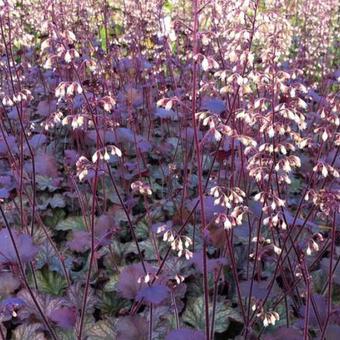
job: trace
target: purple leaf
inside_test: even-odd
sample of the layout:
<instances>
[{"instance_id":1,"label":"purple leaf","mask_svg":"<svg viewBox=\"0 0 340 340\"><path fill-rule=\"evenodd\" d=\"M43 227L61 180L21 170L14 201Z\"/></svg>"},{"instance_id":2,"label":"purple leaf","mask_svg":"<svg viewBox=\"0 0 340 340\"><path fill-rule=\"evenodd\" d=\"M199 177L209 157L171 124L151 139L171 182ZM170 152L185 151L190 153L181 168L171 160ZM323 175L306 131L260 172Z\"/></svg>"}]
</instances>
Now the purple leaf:
<instances>
[{"instance_id":1,"label":"purple leaf","mask_svg":"<svg viewBox=\"0 0 340 340\"><path fill-rule=\"evenodd\" d=\"M12 176L0 176L0 184L6 187L7 188L11 188L11 189L15 187L14 182Z\"/></svg>"},{"instance_id":2,"label":"purple leaf","mask_svg":"<svg viewBox=\"0 0 340 340\"><path fill-rule=\"evenodd\" d=\"M18 112L17 107L13 107L8 113L8 118L10 118L12 120L19 120L19 116ZM27 110L23 110L22 113L22 117L25 121L28 117L28 113Z\"/></svg>"},{"instance_id":3,"label":"purple leaf","mask_svg":"<svg viewBox=\"0 0 340 340\"><path fill-rule=\"evenodd\" d=\"M9 197L10 195L10 191L14 189L16 185L15 186L15 182L12 176L0 176L0 186L3 188L0 188L0 198L4 198L5 199Z\"/></svg>"},{"instance_id":4,"label":"purple leaf","mask_svg":"<svg viewBox=\"0 0 340 340\"><path fill-rule=\"evenodd\" d=\"M137 294L137 299L139 300L143 299L147 302L154 304L159 304L165 300L168 296L169 294L169 290L166 286L162 285L152 285L154 286L144 288L140 290Z\"/></svg>"},{"instance_id":5,"label":"purple leaf","mask_svg":"<svg viewBox=\"0 0 340 340\"><path fill-rule=\"evenodd\" d=\"M135 143L135 139L133 131L130 128L120 127L116 129L116 131L117 139L119 143ZM150 151L151 147L151 146L150 142L146 140L143 136L136 134L137 145L141 152L146 152Z\"/></svg>"},{"instance_id":6,"label":"purple leaf","mask_svg":"<svg viewBox=\"0 0 340 340\"><path fill-rule=\"evenodd\" d=\"M26 263L32 260L37 253L39 249L33 244L32 239L29 235L24 234L20 234L13 230L12 233L22 262ZM2 229L0 232L0 264L11 263L17 263L18 260L9 233L7 229Z\"/></svg>"},{"instance_id":7,"label":"purple leaf","mask_svg":"<svg viewBox=\"0 0 340 340\"><path fill-rule=\"evenodd\" d=\"M117 328L117 340L146 340L148 335L148 324L146 319L140 316L136 315L137 316L129 316L123 317L118 319Z\"/></svg>"},{"instance_id":8,"label":"purple leaf","mask_svg":"<svg viewBox=\"0 0 340 340\"><path fill-rule=\"evenodd\" d=\"M133 264L128 266L124 268L120 274L118 283L117 288L118 286L118 291L124 298L131 299L135 299L140 289L147 286L142 279L146 276L145 275L141 262L137 264ZM154 272L154 270L149 264L145 263L148 273ZM137 283L140 278L142 278L141 283Z\"/></svg>"},{"instance_id":9,"label":"purple leaf","mask_svg":"<svg viewBox=\"0 0 340 340\"><path fill-rule=\"evenodd\" d=\"M118 65L117 65L120 71L124 72L128 72L137 68L140 69L147 69L151 68L152 65L146 60L144 58L138 57L130 58L132 57L126 57L119 60ZM117 64L116 62L113 63Z\"/></svg>"},{"instance_id":10,"label":"purple leaf","mask_svg":"<svg viewBox=\"0 0 340 340\"><path fill-rule=\"evenodd\" d=\"M326 298L320 295L316 294L315 294L311 297L313 297L320 322L322 325L325 323L327 316L327 303ZM317 328L320 326L319 325L316 314L313 308L310 308L309 319L309 327L312 328ZM301 306L299 310L301 317L305 317L305 306ZM296 323L302 328L304 327L304 321L305 320L301 319Z\"/></svg>"},{"instance_id":11,"label":"purple leaf","mask_svg":"<svg viewBox=\"0 0 340 340\"><path fill-rule=\"evenodd\" d=\"M51 320L55 322L59 327L67 329L72 329L76 323L76 319L77 315L76 310L74 307L61 307L52 311L49 316Z\"/></svg>"},{"instance_id":12,"label":"purple leaf","mask_svg":"<svg viewBox=\"0 0 340 340\"><path fill-rule=\"evenodd\" d=\"M29 143L32 149L37 149L43 145L46 142L47 138L45 135L41 134L36 134L31 137ZM25 147L25 153L28 154L28 148L26 144Z\"/></svg>"},{"instance_id":13,"label":"purple leaf","mask_svg":"<svg viewBox=\"0 0 340 340\"><path fill-rule=\"evenodd\" d=\"M17 143L16 145L16 140L14 136L5 134L7 145L6 143L3 137L3 135L1 132L0 137L0 155L7 154L7 151L8 153L7 143L12 153L16 153L18 150Z\"/></svg>"},{"instance_id":14,"label":"purple leaf","mask_svg":"<svg viewBox=\"0 0 340 340\"><path fill-rule=\"evenodd\" d=\"M191 142L194 138L194 129L190 127L185 127L187 128L182 128L181 133L180 131L181 137L183 139ZM198 136L200 141L202 137L202 132L200 131L198 131Z\"/></svg>"},{"instance_id":15,"label":"purple leaf","mask_svg":"<svg viewBox=\"0 0 340 340\"><path fill-rule=\"evenodd\" d=\"M267 287L269 283L268 281L255 281L253 282L252 291L252 297L254 297L258 299L262 299L266 296L267 292ZM244 281L240 283L240 287L241 293L243 297L249 297L250 290L251 286L251 282L250 280L248 281ZM275 294L275 290L277 287L275 284L269 296L271 296Z\"/></svg>"},{"instance_id":16,"label":"purple leaf","mask_svg":"<svg viewBox=\"0 0 340 340\"><path fill-rule=\"evenodd\" d=\"M120 127L116 129L116 133L118 141L124 143L129 142L133 143L134 141L134 136L133 131L129 128L124 127Z\"/></svg>"},{"instance_id":17,"label":"purple leaf","mask_svg":"<svg viewBox=\"0 0 340 340\"><path fill-rule=\"evenodd\" d=\"M68 149L64 151L65 155L65 162L67 165L74 166L79 158L80 156L76 151L71 149Z\"/></svg>"},{"instance_id":18,"label":"purple leaf","mask_svg":"<svg viewBox=\"0 0 340 340\"><path fill-rule=\"evenodd\" d=\"M298 330L291 327L289 328L284 327L280 327L271 334L264 337L264 340L279 340L284 339L295 340L299 340L303 338L303 334Z\"/></svg>"},{"instance_id":19,"label":"purple leaf","mask_svg":"<svg viewBox=\"0 0 340 340\"><path fill-rule=\"evenodd\" d=\"M116 143L116 139L114 134L112 131L108 131L100 130L99 133L99 135L103 143L115 144ZM97 137L97 133L95 130L91 130L86 132L86 144L87 144L91 145L96 143Z\"/></svg>"},{"instance_id":20,"label":"purple leaf","mask_svg":"<svg viewBox=\"0 0 340 340\"><path fill-rule=\"evenodd\" d=\"M52 113L56 111L56 100L42 100L44 101L40 101L37 107L37 111L39 115L45 117Z\"/></svg>"},{"instance_id":21,"label":"purple leaf","mask_svg":"<svg viewBox=\"0 0 340 340\"><path fill-rule=\"evenodd\" d=\"M156 109L154 114L156 118L166 119L175 118L176 116L176 112L170 109L171 110L167 110L163 108L161 108L160 107Z\"/></svg>"},{"instance_id":22,"label":"purple leaf","mask_svg":"<svg viewBox=\"0 0 340 340\"><path fill-rule=\"evenodd\" d=\"M14 276L12 272L1 272L0 275L0 295L2 296L6 296L10 294L20 287L20 283L19 279Z\"/></svg>"},{"instance_id":23,"label":"purple leaf","mask_svg":"<svg viewBox=\"0 0 340 340\"><path fill-rule=\"evenodd\" d=\"M308 93L308 97L312 98L311 99L317 103L319 103L325 98L321 96L317 93L317 92L312 89L310 89Z\"/></svg>"},{"instance_id":24,"label":"purple leaf","mask_svg":"<svg viewBox=\"0 0 340 340\"><path fill-rule=\"evenodd\" d=\"M58 176L57 163L55 158L56 157L51 154L45 153L40 153L35 156L35 168L36 174L49 177L56 177ZM27 172L32 173L33 171L31 162L29 162L25 164L25 168Z\"/></svg>"},{"instance_id":25,"label":"purple leaf","mask_svg":"<svg viewBox=\"0 0 340 340\"><path fill-rule=\"evenodd\" d=\"M7 199L9 197L9 193L8 189L4 188L1 188L0 191L0 198L3 199Z\"/></svg>"},{"instance_id":26,"label":"purple leaf","mask_svg":"<svg viewBox=\"0 0 340 340\"><path fill-rule=\"evenodd\" d=\"M107 214L103 214L96 220L95 227L95 242L96 246L102 246L110 244L112 235L118 230L115 225L113 217ZM68 247L72 250L78 252L84 252L91 248L91 235L89 232L81 230L73 230L72 235L72 239L67 242Z\"/></svg>"},{"instance_id":27,"label":"purple leaf","mask_svg":"<svg viewBox=\"0 0 340 340\"><path fill-rule=\"evenodd\" d=\"M71 240L67 242L67 246L72 250L78 252L84 252L91 248L91 234L85 231L81 231L77 230L79 231L72 231L72 238Z\"/></svg>"},{"instance_id":28,"label":"purple leaf","mask_svg":"<svg viewBox=\"0 0 340 340\"><path fill-rule=\"evenodd\" d=\"M137 143L138 149L142 152L148 152L150 151L152 147L149 141L147 141L144 137L140 136L137 136Z\"/></svg>"},{"instance_id":29,"label":"purple leaf","mask_svg":"<svg viewBox=\"0 0 340 340\"><path fill-rule=\"evenodd\" d=\"M223 100L217 98L209 97L205 97L203 100L202 104L202 108L203 110L207 110L213 113L220 114L225 110L225 104Z\"/></svg>"},{"instance_id":30,"label":"purple leaf","mask_svg":"<svg viewBox=\"0 0 340 340\"><path fill-rule=\"evenodd\" d=\"M226 211L226 208L223 207L219 205L215 205L214 203L214 199L212 196L211 196L204 197L205 214L206 218L206 222L208 223L214 218L216 213L222 213ZM198 197L188 203L188 207L190 211L194 208L198 201ZM199 209L196 209L196 212L199 217Z\"/></svg>"},{"instance_id":31,"label":"purple leaf","mask_svg":"<svg viewBox=\"0 0 340 340\"><path fill-rule=\"evenodd\" d=\"M204 340L205 338L204 333L201 331L188 328L179 328L181 329L174 330L169 333L166 337L165 340Z\"/></svg>"},{"instance_id":32,"label":"purple leaf","mask_svg":"<svg viewBox=\"0 0 340 340\"><path fill-rule=\"evenodd\" d=\"M325 335L325 339L330 340L338 340L339 338L340 330L340 326L338 325L328 325L327 330ZM292 340L296 340L294 339L289 339Z\"/></svg>"},{"instance_id":33,"label":"purple leaf","mask_svg":"<svg viewBox=\"0 0 340 340\"><path fill-rule=\"evenodd\" d=\"M219 269L221 265L223 266L227 264L227 259L225 258L218 258L216 259L208 259L207 262L207 269L209 273L213 272L218 269ZM196 252L191 260L192 262L198 270L202 273L203 273L203 267L202 256L202 252Z\"/></svg>"},{"instance_id":34,"label":"purple leaf","mask_svg":"<svg viewBox=\"0 0 340 340\"><path fill-rule=\"evenodd\" d=\"M110 244L112 235L118 231L119 229L116 224L113 216L108 214L103 214L96 220L95 227L95 232L97 244L102 245L100 246L108 245Z\"/></svg>"}]
</instances>

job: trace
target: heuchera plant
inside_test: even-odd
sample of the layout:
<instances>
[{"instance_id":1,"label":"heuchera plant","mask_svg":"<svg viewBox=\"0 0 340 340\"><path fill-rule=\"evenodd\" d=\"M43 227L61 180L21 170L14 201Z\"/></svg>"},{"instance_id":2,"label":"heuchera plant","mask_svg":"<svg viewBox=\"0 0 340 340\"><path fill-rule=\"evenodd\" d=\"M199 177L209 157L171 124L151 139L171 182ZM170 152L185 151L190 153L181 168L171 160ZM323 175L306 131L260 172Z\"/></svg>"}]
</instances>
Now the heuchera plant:
<instances>
[{"instance_id":1,"label":"heuchera plant","mask_svg":"<svg viewBox=\"0 0 340 340\"><path fill-rule=\"evenodd\" d=\"M340 105L339 5L337 0L34 0L0 0L0 339L115 339L124 340L165 339L337 339L340 332L340 271L339 267L340 185L339 179Z\"/></svg>"}]
</instances>

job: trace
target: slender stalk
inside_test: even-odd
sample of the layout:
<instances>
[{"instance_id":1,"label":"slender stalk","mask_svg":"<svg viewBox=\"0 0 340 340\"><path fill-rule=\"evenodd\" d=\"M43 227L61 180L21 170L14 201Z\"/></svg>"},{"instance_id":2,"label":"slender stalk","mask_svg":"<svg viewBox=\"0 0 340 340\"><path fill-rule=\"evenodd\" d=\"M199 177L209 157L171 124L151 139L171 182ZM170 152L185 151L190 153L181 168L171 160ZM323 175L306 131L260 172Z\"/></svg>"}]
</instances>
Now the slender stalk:
<instances>
[{"instance_id":1,"label":"slender stalk","mask_svg":"<svg viewBox=\"0 0 340 340\"><path fill-rule=\"evenodd\" d=\"M198 46L198 39L199 21L198 12L200 5L200 0L194 0L193 3L193 51L192 74L193 79L192 82L192 120L194 132L194 140L196 155L197 165L198 187L200 206L201 228L203 234L206 228L206 222L204 201L203 182L202 160L199 140L198 135L198 129L196 120L197 100L197 81L198 66L197 62ZM207 259L207 247L205 239L203 238L202 260L203 262L203 280L204 296L205 332L206 340L210 340L209 321L209 291L208 282Z\"/></svg>"},{"instance_id":2,"label":"slender stalk","mask_svg":"<svg viewBox=\"0 0 340 340\"><path fill-rule=\"evenodd\" d=\"M3 329L3 325L4 324L0 323L0 332L1 340L6 340L6 339Z\"/></svg>"},{"instance_id":3,"label":"slender stalk","mask_svg":"<svg viewBox=\"0 0 340 340\"><path fill-rule=\"evenodd\" d=\"M17 246L14 236L3 209L0 202L0 211L10 237L11 243L15 252L16 257L18 262L18 266L25 286L29 294L41 317L43 322L48 330L53 339L56 340L58 339L47 318L38 301L33 292L33 291L29 285L25 272L24 265L21 259L18 247Z\"/></svg>"},{"instance_id":4,"label":"slender stalk","mask_svg":"<svg viewBox=\"0 0 340 340\"><path fill-rule=\"evenodd\" d=\"M149 324L149 340L152 340L153 328L153 306L154 305L150 304L149 311L149 319L150 317Z\"/></svg>"},{"instance_id":5,"label":"slender stalk","mask_svg":"<svg viewBox=\"0 0 340 340\"><path fill-rule=\"evenodd\" d=\"M323 340L329 321L331 315L332 307L332 294L333 272L333 258L335 249L336 227L336 213L334 210L333 216L332 227L331 242L330 259L328 277L328 289L327 310L327 315L324 326L323 327L320 339Z\"/></svg>"},{"instance_id":6,"label":"slender stalk","mask_svg":"<svg viewBox=\"0 0 340 340\"><path fill-rule=\"evenodd\" d=\"M305 265L305 268L302 268L302 272L303 270L307 276L306 295L306 303L304 321L304 325L303 338L304 340L308 340L309 338L308 332L309 328L309 324L310 308L310 298L311 292L310 281L311 279L308 273L308 270Z\"/></svg>"},{"instance_id":7,"label":"slender stalk","mask_svg":"<svg viewBox=\"0 0 340 340\"><path fill-rule=\"evenodd\" d=\"M88 295L90 280L92 272L93 263L95 258L95 249L96 251L95 242L95 222L96 202L97 202L96 198L96 194L98 183L98 176L99 160L97 160L96 165L95 172L95 176L93 181L92 190L92 197L91 220L91 246L90 255L89 266L86 279L83 298L83 302L80 316L80 320L78 333L77 338L80 340L82 340L82 335L85 315L86 311L86 307Z\"/></svg>"}]
</instances>

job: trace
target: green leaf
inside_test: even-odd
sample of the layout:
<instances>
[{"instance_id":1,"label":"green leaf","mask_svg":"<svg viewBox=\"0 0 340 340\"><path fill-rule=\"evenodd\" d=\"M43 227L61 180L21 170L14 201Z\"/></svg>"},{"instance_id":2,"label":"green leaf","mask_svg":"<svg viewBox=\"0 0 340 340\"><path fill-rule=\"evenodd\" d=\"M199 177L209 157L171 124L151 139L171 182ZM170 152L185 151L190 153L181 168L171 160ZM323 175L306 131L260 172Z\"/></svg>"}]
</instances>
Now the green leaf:
<instances>
[{"instance_id":1,"label":"green leaf","mask_svg":"<svg viewBox=\"0 0 340 340\"><path fill-rule=\"evenodd\" d=\"M124 30L123 26L119 24L115 24L114 27L114 32L115 36L119 37L120 36L123 34Z\"/></svg>"},{"instance_id":2,"label":"green leaf","mask_svg":"<svg viewBox=\"0 0 340 340\"><path fill-rule=\"evenodd\" d=\"M124 210L120 205L114 205L113 211L114 211L113 215L116 221L123 222L127 222L128 220L128 219ZM130 212L129 216L132 220L132 216Z\"/></svg>"},{"instance_id":3,"label":"green leaf","mask_svg":"<svg viewBox=\"0 0 340 340\"><path fill-rule=\"evenodd\" d=\"M140 249L146 260L155 260L157 259L155 247L150 239L149 239L142 241L138 242L139 246ZM126 248L126 253L130 253L138 254L137 246L136 246L135 242L129 242L129 246L127 250ZM167 245L163 244L163 249L165 245L166 246Z\"/></svg>"},{"instance_id":4,"label":"green leaf","mask_svg":"<svg viewBox=\"0 0 340 340\"><path fill-rule=\"evenodd\" d=\"M64 198L61 194L56 194L52 197L54 198L49 199L49 203L52 208L61 208L65 207L66 204Z\"/></svg>"},{"instance_id":5,"label":"green leaf","mask_svg":"<svg viewBox=\"0 0 340 340\"><path fill-rule=\"evenodd\" d=\"M77 336L74 329L72 330L64 330L58 329L57 335L59 340L77 340Z\"/></svg>"},{"instance_id":6,"label":"green leaf","mask_svg":"<svg viewBox=\"0 0 340 340\"><path fill-rule=\"evenodd\" d=\"M64 198L61 194L56 194L52 196L54 197L49 197L49 194L45 193L38 197L38 203L37 208L41 210L46 210L48 207L49 206L52 208L64 208L66 205Z\"/></svg>"},{"instance_id":7,"label":"green leaf","mask_svg":"<svg viewBox=\"0 0 340 340\"><path fill-rule=\"evenodd\" d=\"M117 335L115 329L116 320L110 319L106 320L101 320L93 324L88 324L85 338L88 340L99 340L116 339Z\"/></svg>"},{"instance_id":8,"label":"green leaf","mask_svg":"<svg viewBox=\"0 0 340 340\"><path fill-rule=\"evenodd\" d=\"M77 281L76 283L72 285L68 289L67 294L69 298L70 303L75 306L81 306L83 302L84 295L84 291L83 287L82 282ZM93 314L95 306L98 302L98 298L95 294L94 290L90 285L88 294L87 303L86 313L85 317L87 321L85 322L87 323L91 322L91 326L94 322L95 321L89 321L93 319Z\"/></svg>"},{"instance_id":9,"label":"green leaf","mask_svg":"<svg viewBox=\"0 0 340 340\"><path fill-rule=\"evenodd\" d=\"M103 315L104 314L111 316L116 316L122 309L126 309L130 307L131 306L131 302L125 299L120 298L120 296L115 292L106 293L108 292L101 292L103 293L99 293L99 298L98 307Z\"/></svg>"},{"instance_id":10,"label":"green leaf","mask_svg":"<svg viewBox=\"0 0 340 340\"><path fill-rule=\"evenodd\" d=\"M120 202L117 194L114 190L110 190L105 193L106 197L110 202L114 204L118 204L119 206Z\"/></svg>"},{"instance_id":11,"label":"green leaf","mask_svg":"<svg viewBox=\"0 0 340 340\"><path fill-rule=\"evenodd\" d=\"M127 254L127 249L128 249L130 245L129 241L128 243L124 243L117 241L119 240L114 239L111 244L112 252L114 259L116 263L122 263L126 254Z\"/></svg>"},{"instance_id":12,"label":"green leaf","mask_svg":"<svg viewBox=\"0 0 340 340\"><path fill-rule=\"evenodd\" d=\"M203 298L200 297L198 298L188 300L186 308L184 313L182 317L183 321L195 328L202 329L206 328L205 327L204 312L204 302Z\"/></svg>"},{"instance_id":13,"label":"green leaf","mask_svg":"<svg viewBox=\"0 0 340 340\"><path fill-rule=\"evenodd\" d=\"M140 240L142 239L143 240L147 239L149 236L149 228L148 224L144 221L142 221L138 223L135 230L137 238Z\"/></svg>"},{"instance_id":14,"label":"green leaf","mask_svg":"<svg viewBox=\"0 0 340 340\"><path fill-rule=\"evenodd\" d=\"M41 269L45 266L48 266L49 270L52 271L56 272L62 275L63 277L64 273L63 268L60 260L55 251L55 250L51 244L48 240L46 240L41 244L39 248L39 252L35 259L35 268L37 269ZM64 261L65 265L67 269L71 269L73 261L73 259L69 257L67 257Z\"/></svg>"},{"instance_id":15,"label":"green leaf","mask_svg":"<svg viewBox=\"0 0 340 340\"><path fill-rule=\"evenodd\" d=\"M56 225L55 229L57 230L61 230L65 231L70 230L84 230L85 228L84 222L82 216L71 216L62 221L61 221Z\"/></svg>"},{"instance_id":16,"label":"green leaf","mask_svg":"<svg viewBox=\"0 0 340 340\"><path fill-rule=\"evenodd\" d=\"M302 182L301 178L296 177L292 176L291 177L291 184L289 186L289 193L293 195L297 195L301 192L302 186Z\"/></svg>"},{"instance_id":17,"label":"green leaf","mask_svg":"<svg viewBox=\"0 0 340 340\"><path fill-rule=\"evenodd\" d=\"M311 275L313 283L313 287L315 290L315 292L320 293L324 284L325 280L325 276L323 270L321 269L317 270L316 270L312 272L311 271Z\"/></svg>"},{"instance_id":18,"label":"green leaf","mask_svg":"<svg viewBox=\"0 0 340 340\"><path fill-rule=\"evenodd\" d=\"M105 26L102 26L100 29L100 34L101 46L103 50L107 52L107 47L106 43L107 39L107 31L105 30Z\"/></svg>"},{"instance_id":19,"label":"green leaf","mask_svg":"<svg viewBox=\"0 0 340 340\"><path fill-rule=\"evenodd\" d=\"M332 301L335 304L339 304L340 302L340 285L336 284L333 284Z\"/></svg>"},{"instance_id":20,"label":"green leaf","mask_svg":"<svg viewBox=\"0 0 340 340\"><path fill-rule=\"evenodd\" d=\"M189 299L185 310L182 317L183 321L188 324L195 328L199 329L204 330L205 326L204 300L202 296L198 298ZM215 326L214 328L216 332L223 332L227 330L229 326L230 322L229 318L242 322L242 320L238 312L230 306L225 303L221 302L217 302L215 316ZM209 309L209 315L213 314L212 313L212 304L210 304Z\"/></svg>"},{"instance_id":21,"label":"green leaf","mask_svg":"<svg viewBox=\"0 0 340 340\"><path fill-rule=\"evenodd\" d=\"M12 338L14 340L33 340L31 339L40 340L45 340L46 338L43 332L44 328L43 324L37 323L24 323L15 328Z\"/></svg>"},{"instance_id":22,"label":"green leaf","mask_svg":"<svg viewBox=\"0 0 340 340\"><path fill-rule=\"evenodd\" d=\"M199 280L189 278L191 279L186 282L186 283L188 287L187 291L187 295L189 299L193 299L202 295L203 293L202 282Z\"/></svg>"},{"instance_id":23,"label":"green leaf","mask_svg":"<svg viewBox=\"0 0 340 340\"><path fill-rule=\"evenodd\" d=\"M60 189L54 185L53 182L53 178L51 177L44 176L40 175L36 175L36 180L37 188L42 191L47 190L51 192L56 191L54 190Z\"/></svg>"},{"instance_id":24,"label":"green leaf","mask_svg":"<svg viewBox=\"0 0 340 340\"><path fill-rule=\"evenodd\" d=\"M116 286L119 278L119 274L117 273L110 277L108 282L106 283L104 287L104 291L108 292L112 292L116 290Z\"/></svg>"},{"instance_id":25,"label":"green leaf","mask_svg":"<svg viewBox=\"0 0 340 340\"><path fill-rule=\"evenodd\" d=\"M61 296L66 288L67 287L67 283L65 279L57 273L52 271L44 270L42 271L37 271L36 273L36 277L38 284L39 290L45 293L56 296Z\"/></svg>"},{"instance_id":26,"label":"green leaf","mask_svg":"<svg viewBox=\"0 0 340 340\"><path fill-rule=\"evenodd\" d=\"M173 10L173 5L171 1L167 0L164 3L163 8L165 13L171 14Z\"/></svg>"},{"instance_id":27,"label":"green leaf","mask_svg":"<svg viewBox=\"0 0 340 340\"><path fill-rule=\"evenodd\" d=\"M52 214L52 216L47 216L44 218L44 222L46 226L53 228L62 220L65 218L66 214L64 210L65 209L53 209Z\"/></svg>"},{"instance_id":28,"label":"green leaf","mask_svg":"<svg viewBox=\"0 0 340 340\"><path fill-rule=\"evenodd\" d=\"M152 340L161 340L166 339L166 336L171 330L176 329L176 319L174 314L170 306L158 306L153 308L153 333ZM144 317L149 320L150 314L148 308L143 313Z\"/></svg>"},{"instance_id":29,"label":"green leaf","mask_svg":"<svg viewBox=\"0 0 340 340\"><path fill-rule=\"evenodd\" d=\"M323 258L321 262L321 268L322 270L325 275L324 277L326 277L326 275L328 275L330 263L330 259L328 258ZM337 283L335 284L340 285L340 266L338 265L335 269L333 277L334 283ZM333 269L334 271L334 266L336 262L337 261L333 261Z\"/></svg>"}]
</instances>

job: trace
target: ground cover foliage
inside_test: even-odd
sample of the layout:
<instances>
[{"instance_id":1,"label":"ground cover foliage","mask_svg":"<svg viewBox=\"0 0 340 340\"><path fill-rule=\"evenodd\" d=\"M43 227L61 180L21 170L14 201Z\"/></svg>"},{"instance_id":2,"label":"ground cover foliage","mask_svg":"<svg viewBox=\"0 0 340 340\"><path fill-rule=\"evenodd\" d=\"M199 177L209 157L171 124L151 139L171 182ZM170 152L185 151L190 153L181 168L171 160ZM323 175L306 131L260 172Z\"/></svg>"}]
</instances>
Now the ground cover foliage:
<instances>
[{"instance_id":1,"label":"ground cover foliage","mask_svg":"<svg viewBox=\"0 0 340 340\"><path fill-rule=\"evenodd\" d=\"M2 339L116 339L123 340L168 339L336 339L340 331L339 183L340 109L339 3L335 0L129 0L122 1L60 0L0 0L0 276L0 335Z\"/></svg>"}]
</instances>

